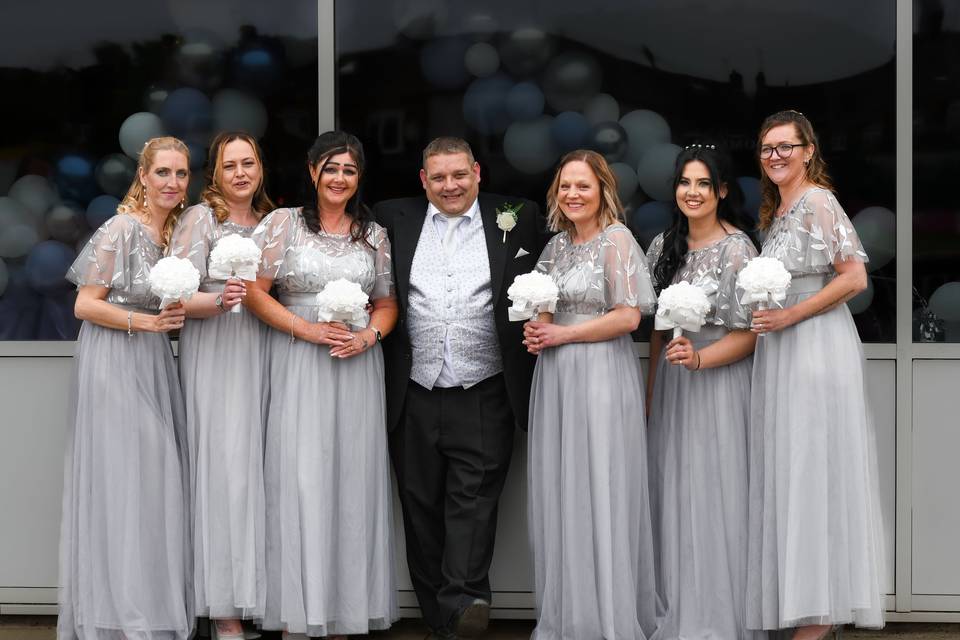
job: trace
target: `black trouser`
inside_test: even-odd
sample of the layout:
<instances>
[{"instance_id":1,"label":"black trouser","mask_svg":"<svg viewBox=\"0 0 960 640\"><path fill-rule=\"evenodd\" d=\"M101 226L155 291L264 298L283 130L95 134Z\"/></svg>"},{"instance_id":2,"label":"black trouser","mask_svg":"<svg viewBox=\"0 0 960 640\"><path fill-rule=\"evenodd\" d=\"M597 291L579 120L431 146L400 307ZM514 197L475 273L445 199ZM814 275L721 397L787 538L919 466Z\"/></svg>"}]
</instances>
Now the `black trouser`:
<instances>
[{"instance_id":1,"label":"black trouser","mask_svg":"<svg viewBox=\"0 0 960 640\"><path fill-rule=\"evenodd\" d=\"M488 576L495 540L498 501L507 473L512 452L514 421L502 374L497 374L468 389L457 388L427 390L413 381L409 382L403 413L396 428L390 435L390 449L403 511L408 567L424 619L433 630L447 628L455 615L478 597L490 601L491 594Z\"/></svg>"}]
</instances>

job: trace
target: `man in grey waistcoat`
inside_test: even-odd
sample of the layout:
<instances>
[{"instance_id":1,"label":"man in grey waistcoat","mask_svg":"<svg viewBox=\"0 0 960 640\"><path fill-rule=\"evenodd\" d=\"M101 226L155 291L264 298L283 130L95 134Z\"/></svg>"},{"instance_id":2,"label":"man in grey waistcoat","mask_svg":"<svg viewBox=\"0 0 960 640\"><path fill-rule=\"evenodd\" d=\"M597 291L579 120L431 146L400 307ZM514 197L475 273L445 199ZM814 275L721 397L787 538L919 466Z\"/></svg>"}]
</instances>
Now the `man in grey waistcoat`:
<instances>
[{"instance_id":1,"label":"man in grey waistcoat","mask_svg":"<svg viewBox=\"0 0 960 640\"><path fill-rule=\"evenodd\" d=\"M541 233L538 206L529 200L479 193L480 169L466 140L444 137L432 141L424 150L420 175L425 196L380 202L374 209L378 222L387 229L391 244L399 317L397 328L383 343L386 372L387 417L391 454L403 510L408 566L423 616L436 638L476 637L487 628L491 595L488 573L494 546L498 502L510 462L515 424L526 428L531 380L535 361L523 346L522 323L508 321L506 291L516 276L532 270L547 238Z\"/></svg>"}]
</instances>

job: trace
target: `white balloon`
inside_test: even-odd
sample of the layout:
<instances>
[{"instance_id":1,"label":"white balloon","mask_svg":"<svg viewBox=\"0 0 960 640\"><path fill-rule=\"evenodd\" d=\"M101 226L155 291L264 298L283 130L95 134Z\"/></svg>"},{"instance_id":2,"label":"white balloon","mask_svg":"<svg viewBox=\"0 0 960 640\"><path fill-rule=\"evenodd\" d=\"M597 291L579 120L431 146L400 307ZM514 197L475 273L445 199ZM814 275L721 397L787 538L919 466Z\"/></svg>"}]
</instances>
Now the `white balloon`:
<instances>
[{"instance_id":1,"label":"white balloon","mask_svg":"<svg viewBox=\"0 0 960 640\"><path fill-rule=\"evenodd\" d=\"M4 261L0 258L0 296L2 296L8 284L9 278L8 270Z\"/></svg>"},{"instance_id":2,"label":"white balloon","mask_svg":"<svg viewBox=\"0 0 960 640\"><path fill-rule=\"evenodd\" d=\"M670 142L671 133L669 124L662 116L655 112L648 110L641 109L629 112L622 117L619 122L628 135L628 148L624 161L633 166L637 165L646 148L654 144Z\"/></svg>"},{"instance_id":3,"label":"white balloon","mask_svg":"<svg viewBox=\"0 0 960 640\"><path fill-rule=\"evenodd\" d=\"M929 309L939 318L949 322L956 322L960 321L960 282L954 281L942 285L934 291L929 300Z\"/></svg>"},{"instance_id":4,"label":"white balloon","mask_svg":"<svg viewBox=\"0 0 960 640\"><path fill-rule=\"evenodd\" d=\"M665 202L672 202L674 198L673 179L677 157L682 150L679 146L668 143L659 143L647 147L638 164L637 173L640 185L646 194L657 200Z\"/></svg>"},{"instance_id":5,"label":"white balloon","mask_svg":"<svg viewBox=\"0 0 960 640\"><path fill-rule=\"evenodd\" d=\"M0 257L5 258L20 258L26 255L29 251L40 239L39 235L35 228L31 225L21 224L15 224L8 227L0 228Z\"/></svg>"},{"instance_id":6,"label":"white balloon","mask_svg":"<svg viewBox=\"0 0 960 640\"><path fill-rule=\"evenodd\" d=\"M852 221L870 261L865 265L868 271L872 272L879 269L891 261L896 253L896 218L893 212L886 208L877 206L871 206L862 210L854 216Z\"/></svg>"},{"instance_id":7,"label":"white balloon","mask_svg":"<svg viewBox=\"0 0 960 640\"><path fill-rule=\"evenodd\" d=\"M5 228L17 224L23 224L32 225L36 224L36 216L26 207L19 201L6 196L0 197L0 231Z\"/></svg>"},{"instance_id":8,"label":"white balloon","mask_svg":"<svg viewBox=\"0 0 960 640\"><path fill-rule=\"evenodd\" d=\"M558 159L559 153L551 135L550 129L553 116L541 116L535 120L515 123L509 126L505 134L503 145L504 153L509 163L519 171L529 174L540 174L550 169Z\"/></svg>"},{"instance_id":9,"label":"white balloon","mask_svg":"<svg viewBox=\"0 0 960 640\"><path fill-rule=\"evenodd\" d=\"M601 93L590 99L583 111L585 117L590 124L594 125L605 122L616 122L620 116L620 108L618 102L609 94Z\"/></svg>"},{"instance_id":10,"label":"white balloon","mask_svg":"<svg viewBox=\"0 0 960 640\"><path fill-rule=\"evenodd\" d=\"M60 204L53 207L46 215L45 226L50 237L61 242L71 245L77 241L86 229L83 212L77 210L66 204Z\"/></svg>"},{"instance_id":11,"label":"white balloon","mask_svg":"<svg viewBox=\"0 0 960 640\"><path fill-rule=\"evenodd\" d=\"M465 54L465 65L468 71L473 75L477 77L486 77L496 72L500 65L500 57L495 47L485 42L480 42L472 45L468 48Z\"/></svg>"},{"instance_id":12,"label":"white balloon","mask_svg":"<svg viewBox=\"0 0 960 640\"><path fill-rule=\"evenodd\" d=\"M139 112L131 115L121 125L118 136L120 146L127 155L135 160L139 160L139 155L147 141L152 138L164 135L164 127L160 118L155 114L147 112Z\"/></svg>"},{"instance_id":13,"label":"white balloon","mask_svg":"<svg viewBox=\"0 0 960 640\"><path fill-rule=\"evenodd\" d=\"M851 314L856 315L865 311L869 308L872 303L874 296L874 285L872 279L868 277L867 283L867 288L846 302Z\"/></svg>"},{"instance_id":14,"label":"white balloon","mask_svg":"<svg viewBox=\"0 0 960 640\"><path fill-rule=\"evenodd\" d=\"M638 188L639 183L637 175L635 171L631 166L621 162L609 164L611 171L615 174L617 181L617 188L619 197L622 203L626 203L631 198Z\"/></svg>"},{"instance_id":15,"label":"white balloon","mask_svg":"<svg viewBox=\"0 0 960 640\"><path fill-rule=\"evenodd\" d=\"M224 89L216 94L213 101L214 127L216 131L243 131L258 139L264 135L268 121L268 116L265 106L255 97L234 89Z\"/></svg>"},{"instance_id":16,"label":"white balloon","mask_svg":"<svg viewBox=\"0 0 960 640\"><path fill-rule=\"evenodd\" d=\"M50 182L45 177L30 174L19 178L10 188L8 195L21 204L31 213L33 221L41 223L44 215L59 199Z\"/></svg>"}]
</instances>

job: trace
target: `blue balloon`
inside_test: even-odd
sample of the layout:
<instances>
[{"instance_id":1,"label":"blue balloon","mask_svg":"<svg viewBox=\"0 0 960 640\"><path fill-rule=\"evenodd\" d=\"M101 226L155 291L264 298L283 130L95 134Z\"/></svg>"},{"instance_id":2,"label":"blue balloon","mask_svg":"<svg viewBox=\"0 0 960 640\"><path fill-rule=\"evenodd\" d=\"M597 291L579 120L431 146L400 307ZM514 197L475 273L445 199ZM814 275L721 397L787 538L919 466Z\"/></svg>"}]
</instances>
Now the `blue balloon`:
<instances>
[{"instance_id":1,"label":"blue balloon","mask_svg":"<svg viewBox=\"0 0 960 640\"><path fill-rule=\"evenodd\" d=\"M171 135L182 138L191 135L207 135L212 131L213 119L212 104L205 94L196 89L190 88L180 88L169 94L162 106L160 115L165 127Z\"/></svg>"},{"instance_id":2,"label":"blue balloon","mask_svg":"<svg viewBox=\"0 0 960 640\"><path fill-rule=\"evenodd\" d=\"M236 84L235 88L244 89L257 94L268 94L277 88L281 72L282 60L276 52L262 45L256 45L237 54L234 59L238 68L236 77L234 79Z\"/></svg>"},{"instance_id":3,"label":"blue balloon","mask_svg":"<svg viewBox=\"0 0 960 640\"><path fill-rule=\"evenodd\" d=\"M192 140L185 141L190 152L189 168L193 171L196 171L203 168L207 158L207 146L199 142Z\"/></svg>"},{"instance_id":4,"label":"blue balloon","mask_svg":"<svg viewBox=\"0 0 960 640\"><path fill-rule=\"evenodd\" d=\"M76 257L74 250L66 244L52 240L47 240L39 243L30 250L25 263L28 284L35 290L41 293L51 293L69 289L71 285L65 278L66 273Z\"/></svg>"},{"instance_id":5,"label":"blue balloon","mask_svg":"<svg viewBox=\"0 0 960 640\"><path fill-rule=\"evenodd\" d=\"M585 147L591 127L585 116L579 112L567 111L559 114L555 117L551 125L551 134L557 146L562 153Z\"/></svg>"},{"instance_id":6,"label":"blue balloon","mask_svg":"<svg viewBox=\"0 0 960 640\"><path fill-rule=\"evenodd\" d=\"M756 221L759 221L759 209L761 201L760 186L760 181L756 178L748 176L743 176L736 179L743 193L744 199L744 211Z\"/></svg>"},{"instance_id":7,"label":"blue balloon","mask_svg":"<svg viewBox=\"0 0 960 640\"><path fill-rule=\"evenodd\" d=\"M542 91L537 85L531 82L520 82L512 87L508 92L506 98L506 106L509 116L515 120L527 121L535 119L543 113L545 99Z\"/></svg>"},{"instance_id":8,"label":"blue balloon","mask_svg":"<svg viewBox=\"0 0 960 640\"><path fill-rule=\"evenodd\" d=\"M650 201L638 207L630 216L629 225L631 229L638 237L643 247L648 247L654 238L669 227L673 218L672 205L659 201Z\"/></svg>"},{"instance_id":9,"label":"blue balloon","mask_svg":"<svg viewBox=\"0 0 960 640\"><path fill-rule=\"evenodd\" d=\"M468 87L463 97L463 114L467 123L480 133L489 135L505 131L510 122L506 106L506 98L514 83L506 76L499 73L488 77L475 79Z\"/></svg>"},{"instance_id":10,"label":"blue balloon","mask_svg":"<svg viewBox=\"0 0 960 640\"><path fill-rule=\"evenodd\" d=\"M94 174L94 163L87 157L77 154L68 154L57 160L54 181L58 188L61 198L84 203L89 202L98 192Z\"/></svg>"},{"instance_id":11,"label":"blue balloon","mask_svg":"<svg viewBox=\"0 0 960 640\"><path fill-rule=\"evenodd\" d=\"M271 55L268 51L261 49L253 49L242 53L240 57L240 61L242 65L252 70L259 69L263 69L269 67L273 64L273 59Z\"/></svg>"},{"instance_id":12,"label":"blue balloon","mask_svg":"<svg viewBox=\"0 0 960 640\"><path fill-rule=\"evenodd\" d=\"M459 38L441 38L427 43L420 52L420 63L423 76L433 85L442 89L456 89L466 84L470 77L465 64L465 57L469 43Z\"/></svg>"},{"instance_id":13,"label":"blue balloon","mask_svg":"<svg viewBox=\"0 0 960 640\"><path fill-rule=\"evenodd\" d=\"M88 204L85 216L88 226L92 229L97 229L117 212L117 208L120 203L119 199L110 195L100 195L95 198Z\"/></svg>"}]
</instances>

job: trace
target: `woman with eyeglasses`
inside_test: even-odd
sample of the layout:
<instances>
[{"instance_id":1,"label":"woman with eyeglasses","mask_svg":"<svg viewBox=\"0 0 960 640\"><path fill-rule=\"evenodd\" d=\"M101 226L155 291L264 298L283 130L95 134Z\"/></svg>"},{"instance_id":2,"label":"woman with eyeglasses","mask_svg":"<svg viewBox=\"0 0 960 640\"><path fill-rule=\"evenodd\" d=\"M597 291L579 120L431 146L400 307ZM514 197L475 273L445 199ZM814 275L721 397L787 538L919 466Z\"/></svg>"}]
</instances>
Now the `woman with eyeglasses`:
<instances>
[{"instance_id":1,"label":"woman with eyeglasses","mask_svg":"<svg viewBox=\"0 0 960 640\"><path fill-rule=\"evenodd\" d=\"M780 259L793 276L783 308L753 311L752 330L759 335L754 360L749 440L750 462L750 499L747 601L747 626L756 629L796 628L792 640L813 640L827 636L833 626L850 623L866 627L882 627L884 563L874 432L865 397L864 358L857 330L845 302L865 288L867 256L850 221L834 195L815 133L808 119L797 111L782 111L765 119L759 134L759 162L762 171L760 225L767 232L760 255Z\"/></svg>"}]
</instances>

